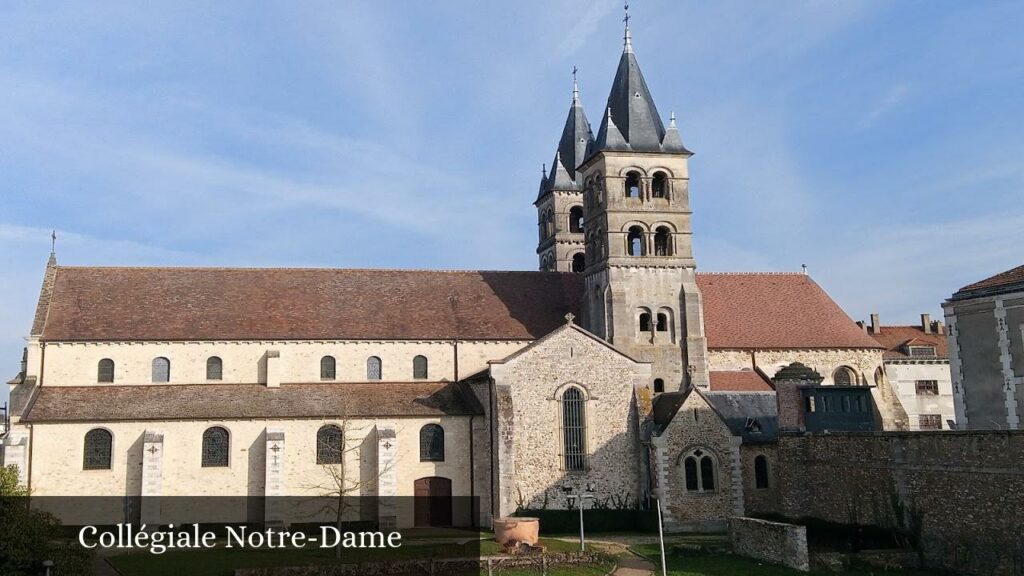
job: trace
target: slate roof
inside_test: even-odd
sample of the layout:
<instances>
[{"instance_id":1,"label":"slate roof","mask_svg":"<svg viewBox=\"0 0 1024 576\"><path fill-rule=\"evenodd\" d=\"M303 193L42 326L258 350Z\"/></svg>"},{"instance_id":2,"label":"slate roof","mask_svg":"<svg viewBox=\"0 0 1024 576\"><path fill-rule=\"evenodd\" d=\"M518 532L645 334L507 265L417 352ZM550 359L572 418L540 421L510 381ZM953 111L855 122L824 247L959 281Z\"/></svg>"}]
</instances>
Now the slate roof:
<instances>
[{"instance_id":1,"label":"slate roof","mask_svg":"<svg viewBox=\"0 0 1024 576\"><path fill-rule=\"evenodd\" d=\"M965 286L955 293L951 299L955 300L977 296L981 296L1019 290L1024 290L1024 265L1022 265L995 275L975 283Z\"/></svg>"},{"instance_id":2,"label":"slate roof","mask_svg":"<svg viewBox=\"0 0 1024 576\"><path fill-rule=\"evenodd\" d=\"M916 325L908 326L881 326L878 334L872 334L873 338L887 349L884 353L884 359L915 359L948 358L948 346L946 334L926 334L921 326ZM908 343L915 346L934 346L937 354L933 357L909 356L904 350L904 345Z\"/></svg>"},{"instance_id":3,"label":"slate roof","mask_svg":"<svg viewBox=\"0 0 1024 576\"><path fill-rule=\"evenodd\" d=\"M709 372L710 380L710 391L715 392L738 392L742 391L755 392L771 392L775 390L770 383L761 373L751 370L743 370L739 371L713 371Z\"/></svg>"},{"instance_id":4,"label":"slate roof","mask_svg":"<svg viewBox=\"0 0 1024 576\"><path fill-rule=\"evenodd\" d=\"M269 388L262 384L203 384L124 386L41 386L22 419L27 422L110 421L170 420L177 419L202 420L312 418L467 415L482 414L482 410L469 391L457 383L431 382L401 383L376 382L372 383L340 383L284 384L277 388Z\"/></svg>"},{"instance_id":5,"label":"slate roof","mask_svg":"<svg viewBox=\"0 0 1024 576\"><path fill-rule=\"evenodd\" d=\"M776 439L778 428L778 417L776 396L774 392L705 392L704 396L727 425L734 436L741 436L744 443L772 442Z\"/></svg>"},{"instance_id":6,"label":"slate roof","mask_svg":"<svg viewBox=\"0 0 1024 576\"><path fill-rule=\"evenodd\" d=\"M588 149L594 140L590 125L579 98L578 90L574 85L573 99L558 145L555 157L552 163L550 173L543 178L540 189L540 194L538 200L552 190L582 190L582 179L576 168L583 163Z\"/></svg>"},{"instance_id":7,"label":"slate roof","mask_svg":"<svg viewBox=\"0 0 1024 576\"><path fill-rule=\"evenodd\" d=\"M697 275L697 282L703 296L706 335L709 349L767 349L882 348L879 344L856 325L834 301L809 276L799 273L705 273Z\"/></svg>"}]
</instances>

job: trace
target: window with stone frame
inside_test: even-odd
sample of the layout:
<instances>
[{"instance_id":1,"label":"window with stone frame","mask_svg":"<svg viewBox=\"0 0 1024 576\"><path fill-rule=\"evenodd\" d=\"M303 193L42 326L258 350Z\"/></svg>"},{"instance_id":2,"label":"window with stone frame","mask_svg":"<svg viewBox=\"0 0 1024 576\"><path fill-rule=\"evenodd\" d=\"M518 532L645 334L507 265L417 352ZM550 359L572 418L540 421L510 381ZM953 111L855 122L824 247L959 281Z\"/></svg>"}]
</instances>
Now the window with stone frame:
<instances>
[{"instance_id":1,"label":"window with stone frame","mask_svg":"<svg viewBox=\"0 0 1024 576\"><path fill-rule=\"evenodd\" d=\"M683 470L686 490L693 492L712 492L716 490L717 474L717 465L713 455L700 448L696 448L685 455L683 459Z\"/></svg>"},{"instance_id":2,"label":"window with stone frame","mask_svg":"<svg viewBox=\"0 0 1024 576\"><path fill-rule=\"evenodd\" d=\"M578 388L573 385L564 391L561 398L562 418L563 469L567 471L586 471L587 460L586 447L586 410L584 393Z\"/></svg>"},{"instance_id":3,"label":"window with stone frame","mask_svg":"<svg viewBox=\"0 0 1024 576\"><path fill-rule=\"evenodd\" d=\"M216 356L212 356L207 359L206 368L206 380L222 380L223 376L223 362L221 358Z\"/></svg>"},{"instance_id":4,"label":"window with stone frame","mask_svg":"<svg viewBox=\"0 0 1024 576\"><path fill-rule=\"evenodd\" d=\"M942 428L941 414L921 414L919 417L919 429L924 430L941 430Z\"/></svg>"},{"instance_id":5,"label":"window with stone frame","mask_svg":"<svg viewBox=\"0 0 1024 576\"><path fill-rule=\"evenodd\" d=\"M341 464L342 462L343 449L342 442L342 431L340 427L332 424L322 426L318 431L317 436L316 461L318 465Z\"/></svg>"},{"instance_id":6,"label":"window with stone frame","mask_svg":"<svg viewBox=\"0 0 1024 576\"><path fill-rule=\"evenodd\" d=\"M332 380L336 379L336 361L334 357L329 355L321 357L320 368L320 376L321 380Z\"/></svg>"},{"instance_id":7,"label":"window with stone frame","mask_svg":"<svg viewBox=\"0 0 1024 576\"><path fill-rule=\"evenodd\" d=\"M913 357L932 357L936 356L936 348L933 346L909 346L909 355Z\"/></svg>"},{"instance_id":8,"label":"window with stone frame","mask_svg":"<svg viewBox=\"0 0 1024 576\"><path fill-rule=\"evenodd\" d=\"M428 379L428 361L426 357L418 354L413 360L413 379Z\"/></svg>"},{"instance_id":9,"label":"window with stone frame","mask_svg":"<svg viewBox=\"0 0 1024 576\"><path fill-rule=\"evenodd\" d=\"M170 376L170 360L164 357L157 357L152 362L152 383L165 383L169 382Z\"/></svg>"},{"instance_id":10,"label":"window with stone frame","mask_svg":"<svg viewBox=\"0 0 1024 576\"><path fill-rule=\"evenodd\" d=\"M382 380L382 362L380 358L375 356L373 356L367 359L367 368L366 379L373 381Z\"/></svg>"},{"instance_id":11,"label":"window with stone frame","mask_svg":"<svg viewBox=\"0 0 1024 576\"><path fill-rule=\"evenodd\" d=\"M915 383L915 389L916 395L938 395L939 393L937 380L917 380Z\"/></svg>"},{"instance_id":12,"label":"window with stone frame","mask_svg":"<svg viewBox=\"0 0 1024 576\"><path fill-rule=\"evenodd\" d=\"M84 438L84 447L83 470L107 470L111 469L112 453L112 434L108 430L96 428L87 432Z\"/></svg>"},{"instance_id":13,"label":"window with stone frame","mask_svg":"<svg viewBox=\"0 0 1024 576\"><path fill-rule=\"evenodd\" d=\"M857 384L857 376L854 370L846 366L841 366L835 370L833 374L833 383L837 386L852 386Z\"/></svg>"},{"instance_id":14,"label":"window with stone frame","mask_svg":"<svg viewBox=\"0 0 1024 576\"><path fill-rule=\"evenodd\" d=\"M754 462L755 487L758 489L765 489L769 488L769 474L767 457L764 455L756 455Z\"/></svg>"},{"instance_id":15,"label":"window with stone frame","mask_svg":"<svg viewBox=\"0 0 1024 576\"><path fill-rule=\"evenodd\" d=\"M429 462L442 462L445 458L445 446L444 431L443 427L437 424L427 424L420 429L420 461Z\"/></svg>"},{"instance_id":16,"label":"window with stone frame","mask_svg":"<svg viewBox=\"0 0 1024 576\"><path fill-rule=\"evenodd\" d=\"M97 383L114 383L115 367L113 360L106 358L99 361L98 366Z\"/></svg>"},{"instance_id":17,"label":"window with stone frame","mask_svg":"<svg viewBox=\"0 0 1024 576\"><path fill-rule=\"evenodd\" d=\"M201 451L202 467L229 467L229 457L230 439L228 431L222 427L217 426L209 428L203 433Z\"/></svg>"}]
</instances>

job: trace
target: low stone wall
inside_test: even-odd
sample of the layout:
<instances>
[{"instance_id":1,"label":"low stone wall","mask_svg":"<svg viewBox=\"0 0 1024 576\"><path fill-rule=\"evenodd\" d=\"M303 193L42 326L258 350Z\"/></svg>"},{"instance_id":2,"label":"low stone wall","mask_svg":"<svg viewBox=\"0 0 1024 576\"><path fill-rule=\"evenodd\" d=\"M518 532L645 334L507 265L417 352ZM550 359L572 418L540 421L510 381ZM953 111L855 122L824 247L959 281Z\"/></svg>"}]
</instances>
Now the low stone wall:
<instances>
[{"instance_id":1,"label":"low stone wall","mask_svg":"<svg viewBox=\"0 0 1024 576\"><path fill-rule=\"evenodd\" d=\"M489 568L544 567L571 565L593 564L602 561L601 555L593 553L556 553L539 555L508 555L473 558L424 559L383 562L369 562L349 564L290 567L277 567L238 569L234 571L234 576L388 576L411 575L429 576L447 574L473 569L485 571Z\"/></svg>"},{"instance_id":2,"label":"low stone wall","mask_svg":"<svg viewBox=\"0 0 1024 576\"><path fill-rule=\"evenodd\" d=\"M806 531L806 527L750 518L736 517L728 519L729 532L733 553L802 571L810 571L810 566Z\"/></svg>"}]
</instances>

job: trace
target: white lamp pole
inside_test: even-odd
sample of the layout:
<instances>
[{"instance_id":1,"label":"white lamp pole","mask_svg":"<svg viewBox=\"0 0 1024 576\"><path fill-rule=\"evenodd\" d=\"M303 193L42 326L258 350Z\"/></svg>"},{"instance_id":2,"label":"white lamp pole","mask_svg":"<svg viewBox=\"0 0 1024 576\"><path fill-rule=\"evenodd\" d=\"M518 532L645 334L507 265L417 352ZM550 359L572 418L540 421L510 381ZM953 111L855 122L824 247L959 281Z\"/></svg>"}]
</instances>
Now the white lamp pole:
<instances>
[{"instance_id":1,"label":"white lamp pole","mask_svg":"<svg viewBox=\"0 0 1024 576\"><path fill-rule=\"evenodd\" d=\"M664 543L664 539L662 517L662 511L660 498L656 498L659 535L659 539L661 562L661 570L662 576L667 576L666 567L666 561Z\"/></svg>"},{"instance_id":2,"label":"white lamp pole","mask_svg":"<svg viewBox=\"0 0 1024 576\"><path fill-rule=\"evenodd\" d=\"M579 510L580 532L580 540L581 552L585 551L584 521L583 516L583 507L585 499L594 499L593 487L589 482L586 486L586 492L578 491L573 494L573 487L568 485L563 485L563 490L566 494L568 500L577 502Z\"/></svg>"}]
</instances>

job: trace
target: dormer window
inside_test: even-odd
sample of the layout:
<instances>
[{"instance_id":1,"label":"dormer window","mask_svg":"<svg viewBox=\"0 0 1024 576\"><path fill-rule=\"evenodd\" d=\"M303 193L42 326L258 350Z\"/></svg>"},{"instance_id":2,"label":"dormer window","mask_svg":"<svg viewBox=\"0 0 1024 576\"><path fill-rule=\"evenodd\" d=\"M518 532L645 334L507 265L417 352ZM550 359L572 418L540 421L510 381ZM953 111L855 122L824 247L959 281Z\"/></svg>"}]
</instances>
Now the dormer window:
<instances>
[{"instance_id":1,"label":"dormer window","mask_svg":"<svg viewBox=\"0 0 1024 576\"><path fill-rule=\"evenodd\" d=\"M913 357L932 357L936 356L936 348L933 346L925 346L913 345L908 347L908 354Z\"/></svg>"}]
</instances>

